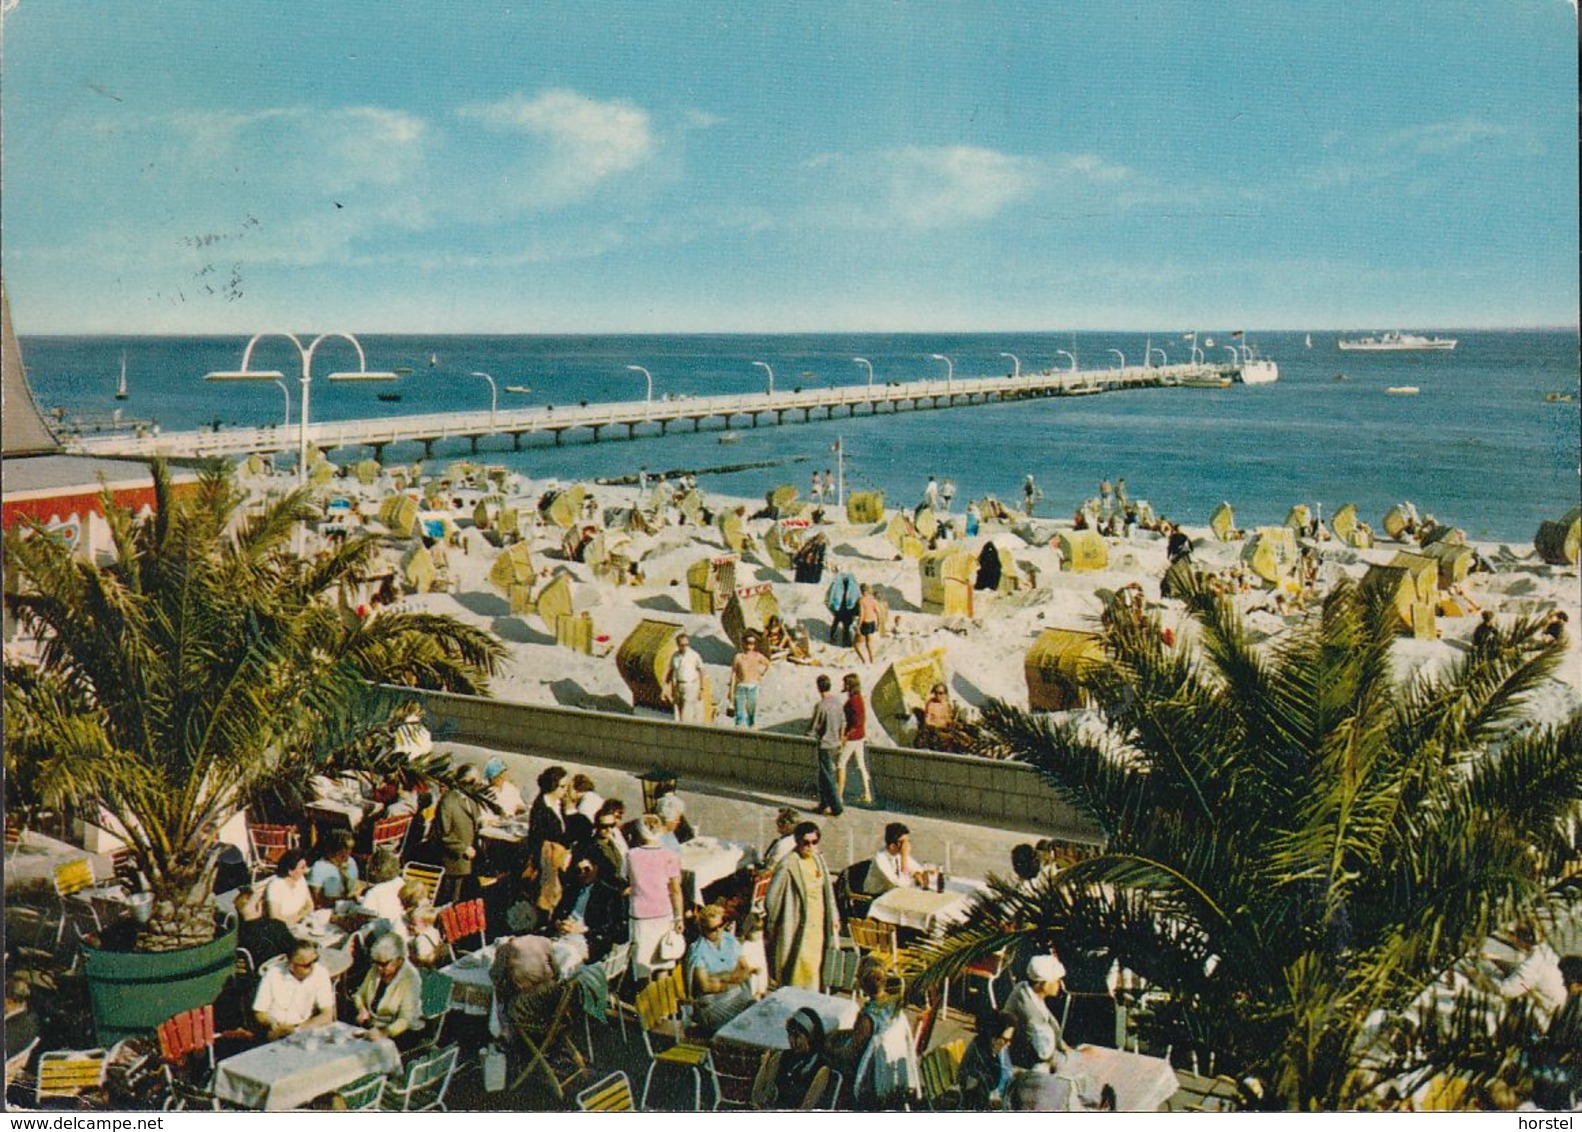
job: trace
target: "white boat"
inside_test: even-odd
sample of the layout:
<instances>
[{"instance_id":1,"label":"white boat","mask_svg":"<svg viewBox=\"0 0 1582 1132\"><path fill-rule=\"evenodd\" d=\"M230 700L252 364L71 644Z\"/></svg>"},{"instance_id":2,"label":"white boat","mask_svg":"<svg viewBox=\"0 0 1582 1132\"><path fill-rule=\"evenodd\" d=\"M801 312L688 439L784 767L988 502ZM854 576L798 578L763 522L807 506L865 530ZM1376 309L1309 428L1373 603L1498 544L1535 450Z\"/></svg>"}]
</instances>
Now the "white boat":
<instances>
[{"instance_id":1,"label":"white boat","mask_svg":"<svg viewBox=\"0 0 1582 1132\"><path fill-rule=\"evenodd\" d=\"M1240 364L1235 377L1240 383L1249 385L1273 383L1279 379L1278 365L1270 359L1248 359Z\"/></svg>"},{"instance_id":2,"label":"white boat","mask_svg":"<svg viewBox=\"0 0 1582 1132\"><path fill-rule=\"evenodd\" d=\"M1305 348L1310 349L1312 348L1312 337L1310 333L1305 335Z\"/></svg>"},{"instance_id":3,"label":"white boat","mask_svg":"<svg viewBox=\"0 0 1582 1132\"><path fill-rule=\"evenodd\" d=\"M1385 392L1388 394L1407 395L1417 395L1420 391L1419 387L1415 386L1394 386L1386 388Z\"/></svg>"},{"instance_id":4,"label":"white boat","mask_svg":"<svg viewBox=\"0 0 1582 1132\"><path fill-rule=\"evenodd\" d=\"M115 394L115 399L120 400L127 400L129 396L127 385L127 362L124 350L121 359L121 366L118 384Z\"/></svg>"},{"instance_id":5,"label":"white boat","mask_svg":"<svg viewBox=\"0 0 1582 1132\"><path fill-rule=\"evenodd\" d=\"M1456 348L1457 340L1452 338L1429 337L1415 334L1403 334L1397 331L1351 340L1341 339L1337 341L1338 348L1343 351L1397 352L1402 351L1448 351Z\"/></svg>"},{"instance_id":6,"label":"white boat","mask_svg":"<svg viewBox=\"0 0 1582 1132\"><path fill-rule=\"evenodd\" d=\"M738 443L740 439L739 434L734 431L727 431L719 434L718 439L718 443L722 445L726 445Z\"/></svg>"},{"instance_id":7,"label":"white boat","mask_svg":"<svg viewBox=\"0 0 1582 1132\"><path fill-rule=\"evenodd\" d=\"M531 387L516 385L510 385L505 388L508 393L519 394L530 394L532 391Z\"/></svg>"}]
</instances>

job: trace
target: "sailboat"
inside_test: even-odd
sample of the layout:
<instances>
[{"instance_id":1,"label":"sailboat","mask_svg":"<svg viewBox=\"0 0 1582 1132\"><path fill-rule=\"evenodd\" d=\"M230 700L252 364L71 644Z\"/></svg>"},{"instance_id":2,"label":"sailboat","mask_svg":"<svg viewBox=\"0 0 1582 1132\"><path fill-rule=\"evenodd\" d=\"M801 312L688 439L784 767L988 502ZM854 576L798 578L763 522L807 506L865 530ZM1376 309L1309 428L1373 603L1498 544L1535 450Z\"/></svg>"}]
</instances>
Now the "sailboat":
<instances>
[{"instance_id":1,"label":"sailboat","mask_svg":"<svg viewBox=\"0 0 1582 1132\"><path fill-rule=\"evenodd\" d=\"M1310 349L1312 348L1312 341L1311 334L1309 333L1305 335L1305 348Z\"/></svg>"},{"instance_id":2,"label":"sailboat","mask_svg":"<svg viewBox=\"0 0 1582 1132\"><path fill-rule=\"evenodd\" d=\"M431 353L428 363L431 368L436 367L439 363L437 353Z\"/></svg>"},{"instance_id":3,"label":"sailboat","mask_svg":"<svg viewBox=\"0 0 1582 1132\"><path fill-rule=\"evenodd\" d=\"M115 394L115 399L120 400L127 400L129 397L127 386L127 362L125 353L123 350L119 379Z\"/></svg>"}]
</instances>

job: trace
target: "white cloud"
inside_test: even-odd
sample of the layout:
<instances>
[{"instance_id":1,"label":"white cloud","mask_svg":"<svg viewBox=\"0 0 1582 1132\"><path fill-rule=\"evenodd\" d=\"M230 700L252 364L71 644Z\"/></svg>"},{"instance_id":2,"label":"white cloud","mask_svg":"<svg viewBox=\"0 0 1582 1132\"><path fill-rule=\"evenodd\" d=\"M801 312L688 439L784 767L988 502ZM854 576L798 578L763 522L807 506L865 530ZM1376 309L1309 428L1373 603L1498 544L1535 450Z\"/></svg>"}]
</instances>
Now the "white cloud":
<instances>
[{"instance_id":1,"label":"white cloud","mask_svg":"<svg viewBox=\"0 0 1582 1132\"><path fill-rule=\"evenodd\" d=\"M881 165L888 168L888 213L908 225L921 228L949 226L965 220L987 220L1030 194L1036 182L1034 166L1028 159L977 147L956 146L948 147L908 147L880 155Z\"/></svg>"},{"instance_id":2,"label":"white cloud","mask_svg":"<svg viewBox=\"0 0 1582 1132\"><path fill-rule=\"evenodd\" d=\"M1503 127L1472 117L1457 121L1432 123L1397 132L1386 138L1382 147L1386 149L1403 145L1423 154L1447 154L1489 138L1505 136L1509 131Z\"/></svg>"},{"instance_id":3,"label":"white cloud","mask_svg":"<svg viewBox=\"0 0 1582 1132\"><path fill-rule=\"evenodd\" d=\"M463 120L477 121L494 130L519 133L540 140L545 150L527 154L523 188L538 204L561 204L581 199L605 181L642 166L653 157L657 146L648 112L625 100L600 101L569 89L549 89L532 98L519 94L492 103L468 105L456 111Z\"/></svg>"}]
</instances>

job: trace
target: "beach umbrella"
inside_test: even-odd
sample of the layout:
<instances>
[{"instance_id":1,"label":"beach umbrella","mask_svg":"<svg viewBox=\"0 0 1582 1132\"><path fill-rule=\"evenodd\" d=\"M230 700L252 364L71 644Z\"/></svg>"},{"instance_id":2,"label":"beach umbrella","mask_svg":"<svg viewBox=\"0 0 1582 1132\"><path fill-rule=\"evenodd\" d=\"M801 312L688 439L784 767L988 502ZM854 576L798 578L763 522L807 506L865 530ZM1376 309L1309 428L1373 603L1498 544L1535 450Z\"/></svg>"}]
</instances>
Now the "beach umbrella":
<instances>
[{"instance_id":1,"label":"beach umbrella","mask_svg":"<svg viewBox=\"0 0 1582 1132\"><path fill-rule=\"evenodd\" d=\"M354 467L354 473L359 483L365 486L370 486L376 483L383 470L379 462L371 458L358 462Z\"/></svg>"},{"instance_id":2,"label":"beach umbrella","mask_svg":"<svg viewBox=\"0 0 1582 1132\"><path fill-rule=\"evenodd\" d=\"M1229 541L1231 532L1234 528L1234 510L1228 502L1221 502L1214 510L1210 516L1209 523L1210 530L1218 541Z\"/></svg>"},{"instance_id":3,"label":"beach umbrella","mask_svg":"<svg viewBox=\"0 0 1582 1132\"><path fill-rule=\"evenodd\" d=\"M1544 561L1551 565L1577 565L1582 547L1582 508L1574 508L1558 521L1545 521L1541 523L1534 540L1535 548Z\"/></svg>"},{"instance_id":4,"label":"beach umbrella","mask_svg":"<svg viewBox=\"0 0 1582 1132\"><path fill-rule=\"evenodd\" d=\"M883 521L885 497L883 491L863 491L848 494L846 507L848 523L875 523Z\"/></svg>"},{"instance_id":5,"label":"beach umbrella","mask_svg":"<svg viewBox=\"0 0 1582 1132\"><path fill-rule=\"evenodd\" d=\"M1041 632L1025 654L1024 665L1030 708L1035 711L1060 711L1087 706L1088 698L1081 685L1082 678L1105 660L1102 643L1098 634L1070 629L1050 628Z\"/></svg>"}]
</instances>

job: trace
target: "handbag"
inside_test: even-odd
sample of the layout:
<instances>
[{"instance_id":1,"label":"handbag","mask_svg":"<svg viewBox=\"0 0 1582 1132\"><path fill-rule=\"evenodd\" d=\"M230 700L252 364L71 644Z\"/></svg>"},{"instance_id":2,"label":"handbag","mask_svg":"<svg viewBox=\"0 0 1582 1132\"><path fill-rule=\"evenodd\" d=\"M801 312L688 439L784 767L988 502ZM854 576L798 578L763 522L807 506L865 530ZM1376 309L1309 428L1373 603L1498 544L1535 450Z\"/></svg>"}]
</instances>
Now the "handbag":
<instances>
[{"instance_id":1,"label":"handbag","mask_svg":"<svg viewBox=\"0 0 1582 1132\"><path fill-rule=\"evenodd\" d=\"M660 938L656 946L655 956L658 961L665 962L679 962L685 954L686 944L683 934L672 929Z\"/></svg>"}]
</instances>

